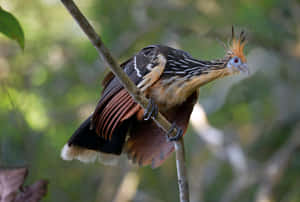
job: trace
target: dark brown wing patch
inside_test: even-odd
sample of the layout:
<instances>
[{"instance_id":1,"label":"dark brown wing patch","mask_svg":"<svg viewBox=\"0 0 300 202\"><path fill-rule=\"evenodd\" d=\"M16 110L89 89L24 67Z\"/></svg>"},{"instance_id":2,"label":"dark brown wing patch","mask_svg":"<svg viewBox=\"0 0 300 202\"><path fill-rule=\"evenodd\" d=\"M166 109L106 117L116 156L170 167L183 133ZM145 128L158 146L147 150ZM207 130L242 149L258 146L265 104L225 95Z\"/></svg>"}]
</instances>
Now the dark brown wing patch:
<instances>
[{"instance_id":1,"label":"dark brown wing patch","mask_svg":"<svg viewBox=\"0 0 300 202\"><path fill-rule=\"evenodd\" d=\"M119 125L122 122L131 117L132 116L128 116L128 113L132 115L136 113L139 109L134 101L129 94L125 89L122 89L111 98L103 108L101 113L98 113L94 118L95 127L96 133L105 139L111 139L113 132Z\"/></svg>"},{"instance_id":2,"label":"dark brown wing patch","mask_svg":"<svg viewBox=\"0 0 300 202\"><path fill-rule=\"evenodd\" d=\"M130 132L130 137L127 142L125 147L125 151L127 152L128 156L133 162L143 166L150 165L154 168L160 166L172 152L174 149L174 145L172 142L168 142L166 138L165 132L156 125L153 121L143 122L137 122L133 126ZM198 96L196 91L182 104L178 106L174 107L167 111L168 112L163 113L170 122L175 122L185 133L188 126L190 115L193 109L193 108Z\"/></svg>"},{"instance_id":3,"label":"dark brown wing patch","mask_svg":"<svg viewBox=\"0 0 300 202\"><path fill-rule=\"evenodd\" d=\"M130 112L131 116L135 113L134 109L139 110L135 107L136 105L129 95L120 83L118 79L114 76L112 72L109 72L105 77L103 82L104 88L102 95L92 116L91 127L96 129L96 133L106 139L111 139L114 129L119 126L118 122L123 121L131 117L125 112ZM122 64L121 66L129 77L135 84L139 83L142 79L135 74L132 58Z\"/></svg>"},{"instance_id":4,"label":"dark brown wing patch","mask_svg":"<svg viewBox=\"0 0 300 202\"><path fill-rule=\"evenodd\" d=\"M146 122L136 123L135 126L130 135L130 137L126 144L125 149L128 155L128 158L132 160L134 164L137 163L141 166L150 165L154 168L154 167L158 167L173 150L173 143L166 141L165 133L159 128L156 125L153 121Z\"/></svg>"}]
</instances>

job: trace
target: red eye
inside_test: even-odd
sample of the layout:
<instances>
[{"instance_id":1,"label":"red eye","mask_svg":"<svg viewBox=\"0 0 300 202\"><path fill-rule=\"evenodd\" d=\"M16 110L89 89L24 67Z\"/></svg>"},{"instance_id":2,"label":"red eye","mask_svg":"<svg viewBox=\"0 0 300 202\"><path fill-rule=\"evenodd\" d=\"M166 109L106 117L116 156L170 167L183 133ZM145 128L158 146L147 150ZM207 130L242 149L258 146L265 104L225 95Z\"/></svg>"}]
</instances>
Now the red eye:
<instances>
[{"instance_id":1,"label":"red eye","mask_svg":"<svg viewBox=\"0 0 300 202\"><path fill-rule=\"evenodd\" d=\"M238 57L237 59L236 57L234 60L234 63L238 63L239 61Z\"/></svg>"}]
</instances>

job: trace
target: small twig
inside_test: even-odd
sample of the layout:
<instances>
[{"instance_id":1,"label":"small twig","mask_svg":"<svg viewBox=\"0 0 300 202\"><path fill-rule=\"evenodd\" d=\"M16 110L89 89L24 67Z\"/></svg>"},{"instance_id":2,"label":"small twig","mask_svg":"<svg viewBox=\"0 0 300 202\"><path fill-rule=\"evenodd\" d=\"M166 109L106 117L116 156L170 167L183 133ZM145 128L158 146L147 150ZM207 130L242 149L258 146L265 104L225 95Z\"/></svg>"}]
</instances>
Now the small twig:
<instances>
[{"instance_id":1,"label":"small twig","mask_svg":"<svg viewBox=\"0 0 300 202\"><path fill-rule=\"evenodd\" d=\"M148 101L126 74L120 67L103 43L101 39L75 4L72 0L61 0L61 1L90 40L94 46L97 50L102 59L106 62L112 71L119 80L124 87L130 94L135 101L145 109L147 108ZM184 159L184 151L183 141L182 137L179 141L174 141L174 145L176 150L176 160L178 179L179 188L180 194L180 201L188 202L189 200L188 184L187 180L185 164ZM158 113L157 118L153 119L156 124L166 132L171 128L171 124L167 120L161 113ZM171 135L175 135L177 131L175 129Z\"/></svg>"}]
</instances>

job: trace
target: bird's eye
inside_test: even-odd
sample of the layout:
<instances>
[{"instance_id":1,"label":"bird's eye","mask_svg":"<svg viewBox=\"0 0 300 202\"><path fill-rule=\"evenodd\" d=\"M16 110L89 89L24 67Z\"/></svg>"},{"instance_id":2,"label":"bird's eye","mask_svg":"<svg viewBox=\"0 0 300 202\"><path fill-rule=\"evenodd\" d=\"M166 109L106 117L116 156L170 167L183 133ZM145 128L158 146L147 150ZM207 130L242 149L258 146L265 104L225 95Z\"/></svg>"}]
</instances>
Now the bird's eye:
<instances>
[{"instance_id":1,"label":"bird's eye","mask_svg":"<svg viewBox=\"0 0 300 202\"><path fill-rule=\"evenodd\" d=\"M227 66L231 68L232 66L238 68L241 64L242 66L242 62L241 59L237 56L233 56L229 61L227 65Z\"/></svg>"},{"instance_id":2,"label":"bird's eye","mask_svg":"<svg viewBox=\"0 0 300 202\"><path fill-rule=\"evenodd\" d=\"M235 65L236 64L240 62L240 59L237 57L235 57L233 61L234 61Z\"/></svg>"}]
</instances>

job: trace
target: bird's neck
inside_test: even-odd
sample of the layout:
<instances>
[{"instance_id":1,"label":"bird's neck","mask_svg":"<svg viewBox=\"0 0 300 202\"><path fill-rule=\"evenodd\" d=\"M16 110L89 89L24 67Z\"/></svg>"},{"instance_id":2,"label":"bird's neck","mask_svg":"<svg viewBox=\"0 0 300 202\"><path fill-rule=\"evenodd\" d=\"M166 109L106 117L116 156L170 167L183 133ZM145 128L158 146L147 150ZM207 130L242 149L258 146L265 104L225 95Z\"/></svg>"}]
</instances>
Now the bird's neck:
<instances>
[{"instance_id":1,"label":"bird's neck","mask_svg":"<svg viewBox=\"0 0 300 202\"><path fill-rule=\"evenodd\" d=\"M218 59L212 60L200 60L191 58L189 64L190 68L187 68L187 72L194 75L198 75L205 74L212 70L217 70L225 68L227 64L228 60L227 58Z\"/></svg>"},{"instance_id":2,"label":"bird's neck","mask_svg":"<svg viewBox=\"0 0 300 202\"><path fill-rule=\"evenodd\" d=\"M191 95L196 91L203 85L216 79L221 78L230 74L229 70L226 67L228 60L224 59L219 59L208 61L199 60L191 58L187 58L186 61L190 64L186 64L190 67L178 70L174 68L172 69L169 68L166 74L160 80L156 85L149 89L149 93L152 98L154 98L157 103L163 105L167 109L174 106L182 103Z\"/></svg>"}]
</instances>

